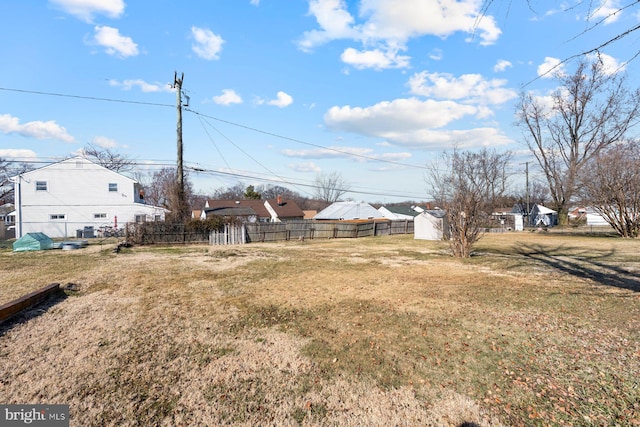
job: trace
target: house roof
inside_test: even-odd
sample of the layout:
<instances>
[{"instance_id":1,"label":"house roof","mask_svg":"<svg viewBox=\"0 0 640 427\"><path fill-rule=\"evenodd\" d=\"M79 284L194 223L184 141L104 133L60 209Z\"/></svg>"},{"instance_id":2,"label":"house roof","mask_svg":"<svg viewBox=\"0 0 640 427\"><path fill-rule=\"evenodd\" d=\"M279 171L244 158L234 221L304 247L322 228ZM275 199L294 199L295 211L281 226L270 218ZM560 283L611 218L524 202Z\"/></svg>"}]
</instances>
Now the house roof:
<instances>
[{"instance_id":1,"label":"house roof","mask_svg":"<svg viewBox=\"0 0 640 427\"><path fill-rule=\"evenodd\" d=\"M412 206L402 205L396 205L386 206L382 206L390 212L396 214L413 216L413 217L417 216L420 212L414 210Z\"/></svg>"},{"instance_id":2,"label":"house roof","mask_svg":"<svg viewBox=\"0 0 640 427\"><path fill-rule=\"evenodd\" d=\"M204 210L206 216L257 216L257 213L251 207L245 206L233 206L231 207L223 207L205 208Z\"/></svg>"},{"instance_id":3,"label":"house roof","mask_svg":"<svg viewBox=\"0 0 640 427\"><path fill-rule=\"evenodd\" d=\"M434 210L426 210L423 212L432 216L440 219L445 217L446 215L446 211L441 209L436 209Z\"/></svg>"},{"instance_id":4,"label":"house roof","mask_svg":"<svg viewBox=\"0 0 640 427\"><path fill-rule=\"evenodd\" d=\"M269 199L267 201L271 207L276 213L279 218L304 218L304 213L297 204L293 201L285 200L281 200L280 204L278 204L278 199Z\"/></svg>"},{"instance_id":5,"label":"house roof","mask_svg":"<svg viewBox=\"0 0 640 427\"><path fill-rule=\"evenodd\" d=\"M382 218L382 214L376 209L366 202L344 201L346 202L336 202L326 208L317 214L313 219L326 220L348 220L359 219Z\"/></svg>"},{"instance_id":6,"label":"house roof","mask_svg":"<svg viewBox=\"0 0 640 427\"><path fill-rule=\"evenodd\" d=\"M271 218L271 215L265 206L264 201L260 200L215 200L211 199L207 201L209 208L205 209L208 213L209 209L219 208L227 208L248 207L254 211L253 215L256 215L261 218Z\"/></svg>"},{"instance_id":7,"label":"house roof","mask_svg":"<svg viewBox=\"0 0 640 427\"><path fill-rule=\"evenodd\" d=\"M82 156L76 156L35 169L13 176L12 180L18 177L18 176L27 177L32 174L38 173L49 168L54 168L62 164L74 164L74 167L77 167L79 161L83 166L88 163L91 167L101 169L109 173L117 175L134 183L137 183L134 179L115 171L109 169Z\"/></svg>"},{"instance_id":8,"label":"house roof","mask_svg":"<svg viewBox=\"0 0 640 427\"><path fill-rule=\"evenodd\" d=\"M532 212L533 211L537 210L538 213L543 214L556 214L557 212L542 205L537 204L532 208Z\"/></svg>"}]
</instances>

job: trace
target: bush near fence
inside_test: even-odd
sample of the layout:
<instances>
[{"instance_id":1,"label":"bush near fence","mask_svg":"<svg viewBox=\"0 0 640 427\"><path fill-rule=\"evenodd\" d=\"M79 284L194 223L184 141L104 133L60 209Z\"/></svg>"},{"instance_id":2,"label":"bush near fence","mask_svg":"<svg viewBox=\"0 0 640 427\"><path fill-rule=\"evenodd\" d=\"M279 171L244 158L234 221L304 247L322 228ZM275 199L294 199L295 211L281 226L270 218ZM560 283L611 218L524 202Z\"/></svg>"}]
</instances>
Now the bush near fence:
<instances>
[{"instance_id":1,"label":"bush near fence","mask_svg":"<svg viewBox=\"0 0 640 427\"><path fill-rule=\"evenodd\" d=\"M212 224L208 226L193 224L197 220L184 224L175 224L163 222L153 222L133 224L127 224L126 230L127 240L134 244L144 245L159 244L187 244L196 243L231 244L293 240L332 238L358 238L374 236L398 234L414 234L414 225L412 220L322 221L307 220L299 221L289 221L277 223L251 223L241 225L234 221L229 224Z\"/></svg>"}]
</instances>

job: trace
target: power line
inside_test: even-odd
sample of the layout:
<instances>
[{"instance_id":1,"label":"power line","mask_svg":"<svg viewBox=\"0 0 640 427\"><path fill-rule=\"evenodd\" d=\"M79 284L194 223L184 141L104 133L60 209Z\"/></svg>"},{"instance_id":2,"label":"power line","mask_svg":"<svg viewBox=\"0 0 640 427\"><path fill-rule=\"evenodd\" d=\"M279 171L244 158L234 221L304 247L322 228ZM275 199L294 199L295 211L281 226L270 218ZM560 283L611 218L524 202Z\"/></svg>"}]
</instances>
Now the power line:
<instances>
[{"instance_id":1,"label":"power line","mask_svg":"<svg viewBox=\"0 0 640 427\"><path fill-rule=\"evenodd\" d=\"M28 90L9 88L0 87L0 90L12 92L33 94L40 95L55 96L59 97L79 99L110 102L132 104L154 106L166 107L175 108L175 105L156 103L136 101L117 99L86 96L57 93L40 91Z\"/></svg>"},{"instance_id":2,"label":"power line","mask_svg":"<svg viewBox=\"0 0 640 427\"><path fill-rule=\"evenodd\" d=\"M392 164L399 166L421 169L428 169L424 166L400 162L359 154L311 143L294 138L255 128L250 126L237 123L227 120L203 114L194 110L186 108L185 110L194 114L224 123L273 137L313 147L318 148L353 157L361 158L367 160Z\"/></svg>"}]
</instances>

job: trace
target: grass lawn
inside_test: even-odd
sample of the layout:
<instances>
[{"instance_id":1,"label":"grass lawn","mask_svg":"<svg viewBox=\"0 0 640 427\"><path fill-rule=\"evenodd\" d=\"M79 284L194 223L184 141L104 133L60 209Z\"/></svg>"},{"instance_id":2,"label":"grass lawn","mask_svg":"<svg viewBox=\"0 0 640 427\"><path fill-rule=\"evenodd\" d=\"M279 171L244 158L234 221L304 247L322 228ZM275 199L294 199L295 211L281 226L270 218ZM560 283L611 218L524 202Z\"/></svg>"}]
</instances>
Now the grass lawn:
<instances>
[{"instance_id":1,"label":"grass lawn","mask_svg":"<svg viewBox=\"0 0 640 427\"><path fill-rule=\"evenodd\" d=\"M0 304L52 282L76 284L80 291L0 326L0 403L49 403L70 404L72 425L216 425L457 426L466 421L486 426L575 425L640 425L640 240L525 232L485 235L477 246L475 256L467 260L451 259L443 242L416 241L410 236L298 241L237 246L135 247L116 254L106 245L77 250L22 253L0 250Z\"/></svg>"}]
</instances>

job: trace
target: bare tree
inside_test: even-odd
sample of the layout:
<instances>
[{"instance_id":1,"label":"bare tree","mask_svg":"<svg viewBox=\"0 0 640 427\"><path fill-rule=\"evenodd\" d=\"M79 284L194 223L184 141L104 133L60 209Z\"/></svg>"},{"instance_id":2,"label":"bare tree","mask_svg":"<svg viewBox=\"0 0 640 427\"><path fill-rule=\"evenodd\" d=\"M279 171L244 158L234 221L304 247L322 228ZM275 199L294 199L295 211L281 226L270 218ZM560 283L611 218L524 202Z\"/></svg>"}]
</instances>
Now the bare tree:
<instances>
[{"instance_id":1,"label":"bare tree","mask_svg":"<svg viewBox=\"0 0 640 427\"><path fill-rule=\"evenodd\" d=\"M511 152L499 153L493 150L484 149L479 152L462 151L455 150L450 153L443 153L442 162L430 165L427 181L431 188L432 197L437 205L445 209L450 229L450 245L454 256L465 258L470 257L474 245L482 235L482 229L487 223L497 200L501 200L506 195L508 176L506 172L508 163L512 156Z\"/></svg>"},{"instance_id":2,"label":"bare tree","mask_svg":"<svg viewBox=\"0 0 640 427\"><path fill-rule=\"evenodd\" d=\"M601 152L588 163L580 175L580 193L583 197L613 228L623 238L637 238L640 234L640 143L635 141L616 145L606 150Z\"/></svg>"},{"instance_id":3,"label":"bare tree","mask_svg":"<svg viewBox=\"0 0 640 427\"><path fill-rule=\"evenodd\" d=\"M562 86L551 95L551 103L530 93L522 94L518 107L519 123L523 128L527 145L534 155L544 174L548 185L553 206L558 212L560 225L567 225L569 204L576 193L577 176L587 163L602 150L615 143L625 139L630 128L637 123L640 113L640 90L630 91L625 85L625 76L606 73L600 60L589 63L583 61L579 63L577 70L573 75L555 75Z\"/></svg>"},{"instance_id":4,"label":"bare tree","mask_svg":"<svg viewBox=\"0 0 640 427\"><path fill-rule=\"evenodd\" d=\"M324 202L333 203L339 200L341 196L348 192L350 190L350 186L339 172L334 172L330 173L319 173L315 178L316 197Z\"/></svg>"},{"instance_id":5,"label":"bare tree","mask_svg":"<svg viewBox=\"0 0 640 427\"><path fill-rule=\"evenodd\" d=\"M7 203L14 203L14 184L8 178L34 169L31 164L25 163L14 163L0 157L0 205Z\"/></svg>"},{"instance_id":6,"label":"bare tree","mask_svg":"<svg viewBox=\"0 0 640 427\"><path fill-rule=\"evenodd\" d=\"M85 156L96 163L108 169L121 173L131 171L135 165L134 161L123 155L109 149L93 145L94 144L87 144L82 150Z\"/></svg>"},{"instance_id":7,"label":"bare tree","mask_svg":"<svg viewBox=\"0 0 640 427\"><path fill-rule=\"evenodd\" d=\"M593 33L597 30L606 27L609 20L619 16L624 12L629 12L637 15L640 2L635 0L627 2L614 2L610 1L598 2L580 0L560 7L566 12L573 13L577 11L585 18L586 24L584 28L579 34L575 34L574 38L589 35L593 41L599 36ZM626 37L640 30L640 26L635 19L631 25L612 33L608 31L604 32L604 37L590 45L586 50L579 51L562 60L557 67L572 60L601 52L604 48L619 42ZM483 0L476 26L486 16L496 3L506 5L507 15L512 8L525 4L532 13L537 14L535 9L541 2L534 0L526 0L526 2L509 0ZM631 50L629 61L633 60L640 54L639 50Z\"/></svg>"},{"instance_id":8,"label":"bare tree","mask_svg":"<svg viewBox=\"0 0 640 427\"><path fill-rule=\"evenodd\" d=\"M145 189L145 201L152 205L165 207L171 211L167 216L167 220L180 222L190 218L190 205L179 202L181 199L178 193L177 174L175 168L166 167L152 174L149 182L144 185ZM193 187L187 176L185 178L185 186L186 200L190 200L193 196Z\"/></svg>"},{"instance_id":9,"label":"bare tree","mask_svg":"<svg viewBox=\"0 0 640 427\"><path fill-rule=\"evenodd\" d=\"M245 185L240 182L234 186L223 188L217 189L214 193L213 198L219 200L243 200L246 189Z\"/></svg>"}]
</instances>

